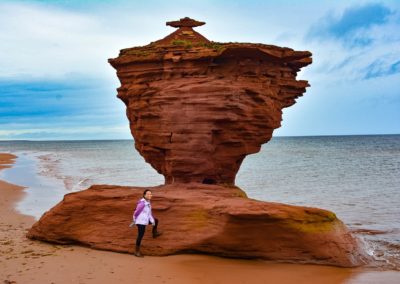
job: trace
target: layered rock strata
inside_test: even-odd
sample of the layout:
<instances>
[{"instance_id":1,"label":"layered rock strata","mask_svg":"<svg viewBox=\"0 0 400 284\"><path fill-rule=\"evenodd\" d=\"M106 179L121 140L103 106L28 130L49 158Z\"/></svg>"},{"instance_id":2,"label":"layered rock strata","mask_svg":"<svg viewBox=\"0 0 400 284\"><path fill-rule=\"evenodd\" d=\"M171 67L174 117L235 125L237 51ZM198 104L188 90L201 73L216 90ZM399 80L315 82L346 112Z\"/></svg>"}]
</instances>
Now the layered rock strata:
<instances>
[{"instance_id":1,"label":"layered rock strata","mask_svg":"<svg viewBox=\"0 0 400 284\"><path fill-rule=\"evenodd\" d=\"M163 39L142 47L136 47L121 50L119 57L108 61L116 70L122 86L118 90L118 97L125 103L136 148L149 164L165 177L166 183L179 182L183 183L190 182L233 185L240 166L246 155L258 152L262 144L270 141L274 129L280 127L282 118L282 109L293 105L296 99L304 93L308 85L307 81L296 80L297 71L312 62L311 52L262 44L238 43L221 43L211 42L191 28L204 23L185 18L180 21L166 23L180 29Z\"/></svg>"},{"instance_id":2,"label":"layered rock strata","mask_svg":"<svg viewBox=\"0 0 400 284\"><path fill-rule=\"evenodd\" d=\"M360 251L358 244L335 214L326 210L259 201L247 198L244 192L237 188L212 185L188 184L162 186L152 188L154 197L152 201L154 214L160 221L160 229L164 235L152 240L149 228L142 243L143 254L158 256L185 253L205 253L219 256L241 258L255 258L280 261L325 264L349 267L363 264L368 257ZM133 253L136 235L136 228L128 228L136 201L142 196L144 188L98 185L81 192L67 194L62 202L44 215L29 231L28 237L63 244L79 244L98 249Z\"/></svg>"}]
</instances>

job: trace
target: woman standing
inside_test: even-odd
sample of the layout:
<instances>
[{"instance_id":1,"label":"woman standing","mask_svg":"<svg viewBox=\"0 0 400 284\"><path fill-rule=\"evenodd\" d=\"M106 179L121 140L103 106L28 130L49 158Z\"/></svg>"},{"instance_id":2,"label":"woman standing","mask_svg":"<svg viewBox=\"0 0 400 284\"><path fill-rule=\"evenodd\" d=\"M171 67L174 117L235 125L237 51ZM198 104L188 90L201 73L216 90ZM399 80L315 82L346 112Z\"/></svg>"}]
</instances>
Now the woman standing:
<instances>
[{"instance_id":1,"label":"woman standing","mask_svg":"<svg viewBox=\"0 0 400 284\"><path fill-rule=\"evenodd\" d=\"M143 257L140 251L141 242L145 232L146 225L153 224L152 233L153 238L156 238L162 234L157 231L158 219L154 218L152 214L151 206L150 201L152 197L152 193L150 190L146 189L143 194L143 198L138 201L136 209L133 215L133 223L137 225L138 231L138 235L136 241L135 256L139 257Z\"/></svg>"}]
</instances>

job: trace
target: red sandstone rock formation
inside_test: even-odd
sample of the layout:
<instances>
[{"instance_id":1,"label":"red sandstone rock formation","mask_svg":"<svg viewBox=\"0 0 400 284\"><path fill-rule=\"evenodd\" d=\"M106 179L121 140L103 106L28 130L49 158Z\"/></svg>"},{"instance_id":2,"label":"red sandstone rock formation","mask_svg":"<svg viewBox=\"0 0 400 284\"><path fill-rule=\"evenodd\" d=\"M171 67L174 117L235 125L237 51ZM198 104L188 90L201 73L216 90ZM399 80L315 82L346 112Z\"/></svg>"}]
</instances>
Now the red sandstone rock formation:
<instances>
[{"instance_id":1,"label":"red sandstone rock formation","mask_svg":"<svg viewBox=\"0 0 400 284\"><path fill-rule=\"evenodd\" d=\"M353 266L363 264L368 258L340 220L332 213L321 209L291 206L248 199L241 190L233 186L238 169L246 155L258 152L261 145L270 139L275 128L279 127L282 117L282 108L295 104L295 99L303 94L308 85L306 81L296 81L296 75L300 68L311 63L311 53L262 44L232 43L223 44L211 42L191 29L204 23L185 18L168 24L179 29L174 33L161 40L146 46L121 50L120 57L108 60L116 70L122 86L118 89L118 96L127 105L127 113L137 149L154 168L165 176L167 185L154 188L153 206L155 215L160 218L163 235L155 240L147 237L142 244L144 254L161 255L189 252L200 252L230 257L257 258L293 262L319 263L343 266ZM132 252L136 235L135 231L128 227L136 202L143 192L143 188L107 186L94 186L87 190L66 195L63 201L44 215L29 231L28 237L36 239L65 244L77 243L95 248L123 252ZM200 183L215 183L224 185L204 185Z\"/></svg>"},{"instance_id":2,"label":"red sandstone rock formation","mask_svg":"<svg viewBox=\"0 0 400 284\"><path fill-rule=\"evenodd\" d=\"M164 232L162 236L152 240L150 232L146 233L142 246L145 255L168 255L182 253L198 252L227 257L254 258L292 262L327 264L347 267L359 265L365 262L367 256L360 252L358 245L341 221L331 212L319 209L259 201L246 198L244 193L238 188L196 184L176 184L152 188L154 197L152 201L153 212L160 220L160 229ZM129 228L133 210L137 201L142 195L144 188L105 186L93 186L87 190L66 195L63 201L42 217L29 232L28 237L62 244L79 244L98 249L133 253L137 228Z\"/></svg>"},{"instance_id":3,"label":"red sandstone rock formation","mask_svg":"<svg viewBox=\"0 0 400 284\"><path fill-rule=\"evenodd\" d=\"M307 51L297 51L287 48L261 44L239 43L220 43L210 42L191 28L205 23L185 18L180 21L166 23L174 27L180 27L177 31L163 39L142 47L122 49L118 58L108 60L116 70L122 86L118 89L118 97L127 105L127 113L136 148L149 164L165 177L166 183L181 182L185 183L190 182L224 184L234 184L236 175L244 158L249 154L258 152L262 144L270 141L274 129L280 127L282 118L282 108L289 107L295 103L295 99L302 95L308 85L307 81L296 80L296 75L300 68L311 63L311 53Z\"/></svg>"}]
</instances>

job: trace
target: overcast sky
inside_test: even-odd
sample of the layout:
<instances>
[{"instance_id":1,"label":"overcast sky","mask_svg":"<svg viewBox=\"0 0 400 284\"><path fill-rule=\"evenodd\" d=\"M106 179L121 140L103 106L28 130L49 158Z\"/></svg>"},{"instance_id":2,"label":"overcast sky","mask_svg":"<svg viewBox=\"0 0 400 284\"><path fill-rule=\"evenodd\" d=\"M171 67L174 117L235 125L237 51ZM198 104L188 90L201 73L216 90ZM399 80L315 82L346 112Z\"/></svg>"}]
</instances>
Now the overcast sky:
<instances>
[{"instance_id":1,"label":"overcast sky","mask_svg":"<svg viewBox=\"0 0 400 284\"><path fill-rule=\"evenodd\" d=\"M120 49L146 44L164 37L176 29L166 26L165 22L188 16L208 23L195 29L210 40L221 42L247 42L271 44L290 47L296 50L310 50L313 54L313 64L303 69L298 78L310 81L311 86L295 105L284 110L282 127L273 133L277 136L378 134L400 134L400 1L255 1L251 0L209 1L105 1L80 1L76 0L40 1L0 1L0 140L27 139L42 140L65 139L120 139L131 138L123 103L116 98L116 88L120 86L114 69L107 63L107 59L117 57Z\"/></svg>"}]
</instances>

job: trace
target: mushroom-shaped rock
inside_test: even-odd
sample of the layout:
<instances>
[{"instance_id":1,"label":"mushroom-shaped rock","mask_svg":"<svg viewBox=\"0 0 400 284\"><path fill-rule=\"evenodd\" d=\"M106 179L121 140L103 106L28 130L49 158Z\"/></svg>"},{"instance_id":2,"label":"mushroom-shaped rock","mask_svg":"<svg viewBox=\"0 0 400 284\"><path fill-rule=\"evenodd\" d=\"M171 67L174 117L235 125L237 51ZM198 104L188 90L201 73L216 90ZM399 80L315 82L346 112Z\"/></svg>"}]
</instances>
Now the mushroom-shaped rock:
<instances>
[{"instance_id":1,"label":"mushroom-shaped rock","mask_svg":"<svg viewBox=\"0 0 400 284\"><path fill-rule=\"evenodd\" d=\"M191 182L234 185L236 175L244 158L249 154L258 152L262 144L270 141L274 129L280 127L282 118L282 109L293 105L296 99L305 92L308 82L296 79L297 72L303 67L311 63L311 53L307 51L295 51L291 49L262 44L238 43L220 43L210 42L199 34L193 31L192 27L204 24L185 17L179 21L167 23L180 29L165 38L149 45L121 50L119 57L108 61L114 67L121 82L121 86L118 90L118 97L126 104L128 117L136 148L149 164L165 177L166 183L180 182L185 183Z\"/></svg>"},{"instance_id":2,"label":"mushroom-shaped rock","mask_svg":"<svg viewBox=\"0 0 400 284\"><path fill-rule=\"evenodd\" d=\"M158 172L164 175L167 184L154 188L153 208L164 234L156 239L145 238L142 251L147 254L162 255L190 252L198 252L230 257L255 258L292 262L314 263L344 266L356 266L365 263L369 258L341 221L331 212L322 209L302 207L252 200L234 185L236 173L246 155L258 152L262 144L270 141L274 129L279 128L282 118L282 109L293 105L296 99L304 93L308 85L307 81L296 80L297 71L311 63L311 52L262 44L210 42L192 29L204 23L185 18L168 24L179 29L162 40L140 47L122 49L118 58L108 60L116 70L121 86L118 90L118 96L125 104L136 149ZM133 252L135 235L128 226L137 200L141 197L144 188L109 186L91 186L88 190L65 195L64 200L44 215L29 231L28 237L58 243L77 243L95 248L123 252Z\"/></svg>"}]
</instances>

